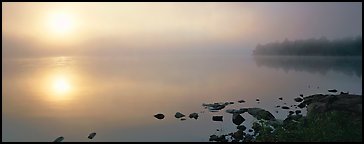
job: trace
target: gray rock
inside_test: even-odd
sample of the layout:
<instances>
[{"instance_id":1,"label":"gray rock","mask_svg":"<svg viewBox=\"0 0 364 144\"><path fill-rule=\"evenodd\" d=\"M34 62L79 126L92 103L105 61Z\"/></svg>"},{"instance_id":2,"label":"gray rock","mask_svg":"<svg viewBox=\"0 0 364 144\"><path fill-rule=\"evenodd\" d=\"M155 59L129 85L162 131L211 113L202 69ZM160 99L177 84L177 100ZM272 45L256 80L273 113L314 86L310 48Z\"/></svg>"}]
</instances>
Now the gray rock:
<instances>
[{"instance_id":1,"label":"gray rock","mask_svg":"<svg viewBox=\"0 0 364 144\"><path fill-rule=\"evenodd\" d=\"M178 118L185 117L185 115L179 112L176 112L175 117Z\"/></svg>"},{"instance_id":2,"label":"gray rock","mask_svg":"<svg viewBox=\"0 0 364 144\"><path fill-rule=\"evenodd\" d=\"M61 142L65 139L63 138L65 137L61 136L59 137L52 142Z\"/></svg>"},{"instance_id":3,"label":"gray rock","mask_svg":"<svg viewBox=\"0 0 364 144\"><path fill-rule=\"evenodd\" d=\"M248 108L248 113L259 120L261 119L270 120L274 120L275 118L270 112L260 108Z\"/></svg>"},{"instance_id":4,"label":"gray rock","mask_svg":"<svg viewBox=\"0 0 364 144\"><path fill-rule=\"evenodd\" d=\"M338 91L335 89L329 89L328 92L336 93Z\"/></svg>"},{"instance_id":5,"label":"gray rock","mask_svg":"<svg viewBox=\"0 0 364 144\"><path fill-rule=\"evenodd\" d=\"M190 118L198 119L199 116L198 113L192 113L189 115L189 119Z\"/></svg>"},{"instance_id":6,"label":"gray rock","mask_svg":"<svg viewBox=\"0 0 364 144\"><path fill-rule=\"evenodd\" d=\"M233 114L232 119L232 120L234 124L239 125L245 121L245 119L239 114Z\"/></svg>"},{"instance_id":7,"label":"gray rock","mask_svg":"<svg viewBox=\"0 0 364 144\"><path fill-rule=\"evenodd\" d=\"M158 119L163 119L165 116L162 114L157 114L153 116Z\"/></svg>"},{"instance_id":8,"label":"gray rock","mask_svg":"<svg viewBox=\"0 0 364 144\"><path fill-rule=\"evenodd\" d=\"M246 102L244 101L246 100L240 100L237 102L242 103Z\"/></svg>"},{"instance_id":9,"label":"gray rock","mask_svg":"<svg viewBox=\"0 0 364 144\"><path fill-rule=\"evenodd\" d=\"M88 138L91 139L93 139L95 137L96 133L94 132L90 134L89 134Z\"/></svg>"},{"instance_id":10,"label":"gray rock","mask_svg":"<svg viewBox=\"0 0 364 144\"><path fill-rule=\"evenodd\" d=\"M291 115L295 113L293 111L289 111L290 116Z\"/></svg>"},{"instance_id":11,"label":"gray rock","mask_svg":"<svg viewBox=\"0 0 364 144\"><path fill-rule=\"evenodd\" d=\"M282 100L284 99L281 97L277 99Z\"/></svg>"},{"instance_id":12,"label":"gray rock","mask_svg":"<svg viewBox=\"0 0 364 144\"><path fill-rule=\"evenodd\" d=\"M213 116L212 119L214 121L223 121L223 116Z\"/></svg>"},{"instance_id":13,"label":"gray rock","mask_svg":"<svg viewBox=\"0 0 364 144\"><path fill-rule=\"evenodd\" d=\"M227 113L236 114L241 114L247 112L248 109L246 108L242 108L238 110L234 109L230 109L226 110Z\"/></svg>"},{"instance_id":14,"label":"gray rock","mask_svg":"<svg viewBox=\"0 0 364 144\"><path fill-rule=\"evenodd\" d=\"M183 121L187 119L186 118L182 118L179 120Z\"/></svg>"},{"instance_id":15,"label":"gray rock","mask_svg":"<svg viewBox=\"0 0 364 144\"><path fill-rule=\"evenodd\" d=\"M304 100L302 98L298 97L294 99L296 102L302 102Z\"/></svg>"},{"instance_id":16,"label":"gray rock","mask_svg":"<svg viewBox=\"0 0 364 144\"><path fill-rule=\"evenodd\" d=\"M290 109L290 108L286 106L283 106L280 108L285 109Z\"/></svg>"}]
</instances>

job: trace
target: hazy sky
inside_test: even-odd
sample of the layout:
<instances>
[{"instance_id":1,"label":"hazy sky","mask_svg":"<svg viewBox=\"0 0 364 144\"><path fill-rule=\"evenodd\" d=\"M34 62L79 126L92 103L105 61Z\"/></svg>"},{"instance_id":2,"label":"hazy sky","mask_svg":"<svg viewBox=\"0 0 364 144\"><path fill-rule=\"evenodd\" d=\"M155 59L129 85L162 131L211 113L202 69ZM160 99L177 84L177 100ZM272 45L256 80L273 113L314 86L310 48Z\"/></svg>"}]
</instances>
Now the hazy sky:
<instances>
[{"instance_id":1,"label":"hazy sky","mask_svg":"<svg viewBox=\"0 0 364 144\"><path fill-rule=\"evenodd\" d=\"M77 54L100 53L114 53L138 50L142 49L152 51L171 49L190 49L199 48L203 49L236 48L253 48L259 43L263 44L274 41L281 41L287 38L292 40L296 39L317 38L324 36L330 39L362 35L362 6L361 2L353 3L344 3L339 3L2 3L2 42L3 56L13 55L52 54Z\"/></svg>"}]
</instances>

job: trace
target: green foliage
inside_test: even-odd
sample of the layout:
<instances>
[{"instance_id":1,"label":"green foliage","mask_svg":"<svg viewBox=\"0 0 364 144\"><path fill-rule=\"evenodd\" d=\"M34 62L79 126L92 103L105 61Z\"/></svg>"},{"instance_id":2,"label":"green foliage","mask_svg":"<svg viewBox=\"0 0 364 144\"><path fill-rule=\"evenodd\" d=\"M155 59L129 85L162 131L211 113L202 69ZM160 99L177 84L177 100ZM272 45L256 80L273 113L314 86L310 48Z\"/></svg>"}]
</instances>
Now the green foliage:
<instances>
[{"instance_id":1,"label":"green foliage","mask_svg":"<svg viewBox=\"0 0 364 144\"><path fill-rule=\"evenodd\" d=\"M327 113L311 115L312 116L300 118L298 121L291 121L285 124L275 127L275 131L272 132L268 123L260 121L259 123L260 125L256 139L256 141L273 142L311 142L338 142L342 141L361 142L362 140L362 120L361 116L356 116L349 113L333 111Z\"/></svg>"}]
</instances>

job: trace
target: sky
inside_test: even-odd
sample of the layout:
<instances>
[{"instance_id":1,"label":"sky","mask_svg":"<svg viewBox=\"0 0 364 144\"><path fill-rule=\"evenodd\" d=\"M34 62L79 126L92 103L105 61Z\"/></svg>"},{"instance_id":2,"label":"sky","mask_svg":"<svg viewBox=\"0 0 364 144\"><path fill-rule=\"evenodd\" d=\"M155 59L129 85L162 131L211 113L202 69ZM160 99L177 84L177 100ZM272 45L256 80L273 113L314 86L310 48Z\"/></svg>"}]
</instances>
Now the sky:
<instances>
[{"instance_id":1,"label":"sky","mask_svg":"<svg viewBox=\"0 0 364 144\"><path fill-rule=\"evenodd\" d=\"M263 44L275 41L282 41L286 38L290 40L325 37L332 39L362 35L362 6L361 2L319 3L270 3L266 2L216 3L34 3L6 3L2 2L2 57L52 56L63 55L113 55L137 52L189 51L191 52L220 50L218 52L236 50L251 50L259 43Z\"/></svg>"}]
</instances>

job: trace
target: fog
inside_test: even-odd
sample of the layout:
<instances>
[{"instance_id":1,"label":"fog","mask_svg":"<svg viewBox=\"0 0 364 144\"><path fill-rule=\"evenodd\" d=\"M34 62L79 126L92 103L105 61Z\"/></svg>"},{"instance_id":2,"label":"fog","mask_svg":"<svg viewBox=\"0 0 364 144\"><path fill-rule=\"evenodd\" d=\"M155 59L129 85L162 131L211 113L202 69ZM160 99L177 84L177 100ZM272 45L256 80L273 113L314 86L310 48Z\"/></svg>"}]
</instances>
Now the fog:
<instances>
[{"instance_id":1,"label":"fog","mask_svg":"<svg viewBox=\"0 0 364 144\"><path fill-rule=\"evenodd\" d=\"M142 54L211 54L217 53L240 54L251 54L252 49L259 43L265 43L281 41L287 38L291 40L325 37L329 39L334 39L352 36L362 35L362 8L361 3L356 3L2 3L2 42L2 57L28 57L67 56L96 56L100 55L111 56ZM61 27L49 28L48 23L53 22L51 13L66 14L67 19L71 19L71 28L64 30L62 34L53 32Z\"/></svg>"}]
</instances>

